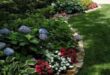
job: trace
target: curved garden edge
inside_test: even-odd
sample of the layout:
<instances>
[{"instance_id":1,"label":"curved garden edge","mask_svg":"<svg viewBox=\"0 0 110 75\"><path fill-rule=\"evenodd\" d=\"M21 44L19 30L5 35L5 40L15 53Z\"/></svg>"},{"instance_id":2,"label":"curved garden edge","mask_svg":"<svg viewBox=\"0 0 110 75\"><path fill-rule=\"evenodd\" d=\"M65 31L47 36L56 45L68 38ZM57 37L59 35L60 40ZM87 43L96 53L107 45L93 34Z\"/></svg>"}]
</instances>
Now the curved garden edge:
<instances>
[{"instance_id":1,"label":"curved garden edge","mask_svg":"<svg viewBox=\"0 0 110 75\"><path fill-rule=\"evenodd\" d=\"M66 75L73 75L77 74L77 73L80 68L82 68L84 61L85 52L84 51L83 40L79 40L81 41L77 41L77 49L80 51L77 53L77 57L78 63L74 64L74 68L70 70L68 70ZM76 32L73 34L73 37L79 34Z\"/></svg>"},{"instance_id":2,"label":"curved garden edge","mask_svg":"<svg viewBox=\"0 0 110 75\"><path fill-rule=\"evenodd\" d=\"M90 9L83 12L88 13L96 10L101 8L101 5L98 5L98 7L93 9Z\"/></svg>"},{"instance_id":3,"label":"curved garden edge","mask_svg":"<svg viewBox=\"0 0 110 75\"><path fill-rule=\"evenodd\" d=\"M65 75L76 75L78 73L79 69L81 69L83 66L84 62L84 58L85 54L83 40L81 36L80 35L80 40L76 40L75 37L76 36L80 34L72 27L71 26L69 23L68 26L72 32L74 34L72 34L74 42L76 42L76 46L79 52L77 53L77 57L78 63L75 63L73 68L69 70L68 69L66 74L62 74ZM66 23L68 23L67 19L65 22Z\"/></svg>"}]
</instances>

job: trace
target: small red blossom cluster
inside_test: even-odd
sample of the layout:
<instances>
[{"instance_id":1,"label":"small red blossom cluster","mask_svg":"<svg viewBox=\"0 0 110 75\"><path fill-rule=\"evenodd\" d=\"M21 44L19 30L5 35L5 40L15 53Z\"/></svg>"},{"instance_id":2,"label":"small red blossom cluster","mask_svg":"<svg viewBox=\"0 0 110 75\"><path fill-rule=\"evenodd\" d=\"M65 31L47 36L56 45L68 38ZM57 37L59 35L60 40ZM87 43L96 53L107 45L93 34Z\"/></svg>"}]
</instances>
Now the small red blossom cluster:
<instances>
[{"instance_id":1,"label":"small red blossom cluster","mask_svg":"<svg viewBox=\"0 0 110 75\"><path fill-rule=\"evenodd\" d=\"M47 61L41 60L37 60L37 63L35 67L35 71L40 75L53 75L52 72L53 72L52 69Z\"/></svg>"},{"instance_id":2,"label":"small red blossom cluster","mask_svg":"<svg viewBox=\"0 0 110 75\"><path fill-rule=\"evenodd\" d=\"M60 56L67 57L69 57L71 60L72 65L73 64L78 62L76 58L77 58L77 50L75 48L71 48L65 49L66 48L61 48L60 51Z\"/></svg>"}]
</instances>

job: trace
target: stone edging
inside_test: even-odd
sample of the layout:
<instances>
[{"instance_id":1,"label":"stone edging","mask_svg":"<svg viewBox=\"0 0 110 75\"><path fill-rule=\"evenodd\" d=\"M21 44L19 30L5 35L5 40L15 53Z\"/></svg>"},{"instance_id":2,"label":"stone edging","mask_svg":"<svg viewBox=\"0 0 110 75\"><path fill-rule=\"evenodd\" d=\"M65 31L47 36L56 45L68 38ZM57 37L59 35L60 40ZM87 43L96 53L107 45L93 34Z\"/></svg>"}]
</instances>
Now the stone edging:
<instances>
[{"instance_id":1,"label":"stone edging","mask_svg":"<svg viewBox=\"0 0 110 75\"><path fill-rule=\"evenodd\" d=\"M82 68L84 61L85 52L84 51L83 41L81 40L79 41L77 41L77 47L79 51L77 54L77 57L78 63L74 64L74 68L72 68L72 69L67 71L67 74L64 75L76 75L80 68ZM80 35L78 33L74 33L73 36L73 38L78 35Z\"/></svg>"},{"instance_id":2,"label":"stone edging","mask_svg":"<svg viewBox=\"0 0 110 75\"><path fill-rule=\"evenodd\" d=\"M86 10L85 13L88 13L96 10L101 8L101 5L98 5L98 7L93 9Z\"/></svg>"},{"instance_id":3,"label":"stone edging","mask_svg":"<svg viewBox=\"0 0 110 75\"><path fill-rule=\"evenodd\" d=\"M73 65L75 67L71 68L73 69L67 70L67 73L63 75L76 75L79 69L82 68L84 61L84 57L85 55L83 42L82 37L77 33L75 29L72 28L70 24L68 26L73 33L72 36L73 36L73 40L76 42L76 46L79 52L77 53L77 57L78 63L77 63ZM66 20L65 23L68 23ZM77 36L77 40L76 38Z\"/></svg>"}]
</instances>

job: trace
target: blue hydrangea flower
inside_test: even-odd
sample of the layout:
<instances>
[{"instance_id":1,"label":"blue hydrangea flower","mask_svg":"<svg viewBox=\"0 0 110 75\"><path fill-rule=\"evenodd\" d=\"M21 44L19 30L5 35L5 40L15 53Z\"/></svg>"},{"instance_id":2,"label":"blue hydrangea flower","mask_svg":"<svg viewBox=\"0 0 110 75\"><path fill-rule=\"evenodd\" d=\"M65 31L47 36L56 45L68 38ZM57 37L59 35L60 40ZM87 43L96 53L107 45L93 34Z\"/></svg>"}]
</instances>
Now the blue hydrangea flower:
<instances>
[{"instance_id":1,"label":"blue hydrangea flower","mask_svg":"<svg viewBox=\"0 0 110 75\"><path fill-rule=\"evenodd\" d=\"M6 47L6 43L2 42L0 42L0 49L4 49L2 48Z\"/></svg>"},{"instance_id":2,"label":"blue hydrangea flower","mask_svg":"<svg viewBox=\"0 0 110 75\"><path fill-rule=\"evenodd\" d=\"M10 48L9 49L8 47L4 49L4 53L6 56L10 56L10 55L14 54L14 49Z\"/></svg>"},{"instance_id":3,"label":"blue hydrangea flower","mask_svg":"<svg viewBox=\"0 0 110 75\"><path fill-rule=\"evenodd\" d=\"M31 28L27 26L23 25L18 29L18 31L23 33L27 33L31 32Z\"/></svg>"},{"instance_id":4,"label":"blue hydrangea flower","mask_svg":"<svg viewBox=\"0 0 110 75\"><path fill-rule=\"evenodd\" d=\"M46 40L48 38L46 34L39 34L39 38L42 40Z\"/></svg>"},{"instance_id":5,"label":"blue hydrangea flower","mask_svg":"<svg viewBox=\"0 0 110 75\"><path fill-rule=\"evenodd\" d=\"M39 30L39 34L48 34L48 31L44 28L40 28Z\"/></svg>"},{"instance_id":6,"label":"blue hydrangea flower","mask_svg":"<svg viewBox=\"0 0 110 75\"><path fill-rule=\"evenodd\" d=\"M9 34L10 33L12 32L8 29L6 28L2 28L4 29L0 29L0 34L5 35Z\"/></svg>"},{"instance_id":7,"label":"blue hydrangea flower","mask_svg":"<svg viewBox=\"0 0 110 75\"><path fill-rule=\"evenodd\" d=\"M39 31L39 38L42 40L46 40L48 38L47 33L48 35L48 31L44 28L40 28Z\"/></svg>"}]
</instances>

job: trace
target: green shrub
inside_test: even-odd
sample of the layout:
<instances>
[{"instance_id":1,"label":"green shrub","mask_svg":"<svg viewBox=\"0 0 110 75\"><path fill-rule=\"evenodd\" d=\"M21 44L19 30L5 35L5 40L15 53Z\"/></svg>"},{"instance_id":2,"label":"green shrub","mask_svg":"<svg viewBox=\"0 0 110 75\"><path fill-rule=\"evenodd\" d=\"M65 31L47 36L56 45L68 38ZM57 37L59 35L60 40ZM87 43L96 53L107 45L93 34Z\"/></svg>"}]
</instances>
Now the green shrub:
<instances>
[{"instance_id":1,"label":"green shrub","mask_svg":"<svg viewBox=\"0 0 110 75\"><path fill-rule=\"evenodd\" d=\"M43 50L50 49L58 49L62 47L68 47L73 46L73 43L71 37L71 32L69 28L67 23L63 22L65 21L60 19L58 20L52 20L46 19L42 16L41 16L37 13L33 15L29 15L31 16L25 19L18 18L18 19L13 22L11 22L11 23L1 27L2 28L8 28L13 32L8 35L1 36L0 40L2 40L2 42L6 42L8 46L15 49L15 50L24 54L35 53L42 52ZM40 28L42 28L43 27L47 29L49 33L48 35L48 39L45 41L40 40L39 38L39 34L38 32ZM18 29L18 28L23 25L25 25L31 28L31 33L25 34L19 32ZM44 48L39 48L42 46ZM69 34L66 34L67 33Z\"/></svg>"},{"instance_id":2,"label":"green shrub","mask_svg":"<svg viewBox=\"0 0 110 75\"><path fill-rule=\"evenodd\" d=\"M57 9L55 10L59 12L64 11L69 14L74 13L83 12L84 9L82 5L81 5L79 0L65 0L67 1L62 0L58 0L56 3L55 9Z\"/></svg>"},{"instance_id":3,"label":"green shrub","mask_svg":"<svg viewBox=\"0 0 110 75\"><path fill-rule=\"evenodd\" d=\"M40 9L36 12L38 12L43 15L47 18L48 18L54 15L56 12L53 6L48 6L45 8Z\"/></svg>"},{"instance_id":4,"label":"green shrub","mask_svg":"<svg viewBox=\"0 0 110 75\"><path fill-rule=\"evenodd\" d=\"M41 8L47 7L45 6L52 4L50 3L54 1L51 0L13 0L16 4L17 8L21 9L19 10L23 12L28 11L26 12L30 11L28 12L32 12L36 9Z\"/></svg>"}]
</instances>

